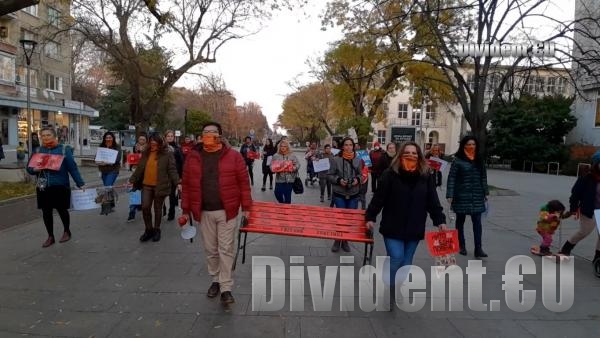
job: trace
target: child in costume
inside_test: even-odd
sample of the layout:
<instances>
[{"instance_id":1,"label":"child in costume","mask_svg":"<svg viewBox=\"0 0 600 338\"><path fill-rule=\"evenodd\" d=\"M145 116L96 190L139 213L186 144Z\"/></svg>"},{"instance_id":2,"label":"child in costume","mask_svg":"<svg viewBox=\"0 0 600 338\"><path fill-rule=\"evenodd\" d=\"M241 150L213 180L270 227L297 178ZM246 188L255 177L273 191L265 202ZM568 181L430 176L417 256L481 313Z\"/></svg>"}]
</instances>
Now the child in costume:
<instances>
[{"instance_id":1,"label":"child in costume","mask_svg":"<svg viewBox=\"0 0 600 338\"><path fill-rule=\"evenodd\" d=\"M565 211L565 207L559 200L551 200L540 209L539 218L537 222L536 230L542 238L539 255L551 255L550 248L553 239L553 235L560 225L562 219L570 217L570 212Z\"/></svg>"}]
</instances>

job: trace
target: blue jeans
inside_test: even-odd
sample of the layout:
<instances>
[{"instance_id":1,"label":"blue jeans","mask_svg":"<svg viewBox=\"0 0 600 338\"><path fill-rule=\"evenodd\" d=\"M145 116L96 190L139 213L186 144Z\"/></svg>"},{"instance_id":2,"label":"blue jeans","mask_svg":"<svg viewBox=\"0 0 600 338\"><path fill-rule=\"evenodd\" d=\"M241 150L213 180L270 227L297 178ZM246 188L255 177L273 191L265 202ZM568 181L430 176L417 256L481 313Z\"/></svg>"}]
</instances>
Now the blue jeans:
<instances>
[{"instance_id":1,"label":"blue jeans","mask_svg":"<svg viewBox=\"0 0 600 338\"><path fill-rule=\"evenodd\" d=\"M291 204L291 198L293 183L276 183L275 186L274 193L276 198L279 203Z\"/></svg>"},{"instance_id":2,"label":"blue jeans","mask_svg":"<svg viewBox=\"0 0 600 338\"><path fill-rule=\"evenodd\" d=\"M471 214L471 219L473 226L474 239L475 245L475 249L481 249L482 243L482 232L481 213L477 214ZM456 227L458 231L459 244L461 248L465 248L464 225L466 218L467 214L462 214L456 213Z\"/></svg>"},{"instance_id":3,"label":"blue jeans","mask_svg":"<svg viewBox=\"0 0 600 338\"><path fill-rule=\"evenodd\" d=\"M336 208L357 209L358 207L359 198L358 196L348 199L334 195L333 201L334 205Z\"/></svg>"},{"instance_id":4,"label":"blue jeans","mask_svg":"<svg viewBox=\"0 0 600 338\"><path fill-rule=\"evenodd\" d=\"M387 254L390 258L388 263L386 259L386 265L384 265L384 282L392 285L396 285L396 281L403 282L407 276L406 274L396 276L399 269L404 266L412 265L414 255L420 240L406 241L388 237L384 237L384 242ZM385 275L389 270L389 276ZM386 268L389 263L389 269ZM394 280L394 284L390 282Z\"/></svg>"},{"instance_id":5,"label":"blue jeans","mask_svg":"<svg viewBox=\"0 0 600 338\"><path fill-rule=\"evenodd\" d=\"M112 172L102 173L101 175L103 186L113 186L117 178L119 173L118 172L110 171Z\"/></svg>"}]
</instances>

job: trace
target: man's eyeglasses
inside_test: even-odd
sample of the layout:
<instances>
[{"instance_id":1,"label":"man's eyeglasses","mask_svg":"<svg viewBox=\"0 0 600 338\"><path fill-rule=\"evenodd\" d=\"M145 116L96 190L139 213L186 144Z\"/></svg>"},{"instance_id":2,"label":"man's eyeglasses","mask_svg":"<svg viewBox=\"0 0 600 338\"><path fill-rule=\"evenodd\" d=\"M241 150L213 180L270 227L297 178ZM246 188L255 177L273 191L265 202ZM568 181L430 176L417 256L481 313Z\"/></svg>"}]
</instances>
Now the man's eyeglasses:
<instances>
[{"instance_id":1,"label":"man's eyeglasses","mask_svg":"<svg viewBox=\"0 0 600 338\"><path fill-rule=\"evenodd\" d=\"M217 134L219 133L218 130L203 130L202 133L205 134Z\"/></svg>"}]
</instances>

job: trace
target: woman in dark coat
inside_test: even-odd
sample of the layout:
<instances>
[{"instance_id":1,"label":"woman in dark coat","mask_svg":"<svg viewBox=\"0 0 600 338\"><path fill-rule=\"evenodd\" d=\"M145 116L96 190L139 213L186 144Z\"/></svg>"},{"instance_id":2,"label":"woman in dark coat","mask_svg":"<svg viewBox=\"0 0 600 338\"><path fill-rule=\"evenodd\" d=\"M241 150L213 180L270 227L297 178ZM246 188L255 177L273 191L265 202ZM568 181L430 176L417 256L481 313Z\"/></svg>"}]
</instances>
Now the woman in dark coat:
<instances>
[{"instance_id":1,"label":"woman in dark coat","mask_svg":"<svg viewBox=\"0 0 600 338\"><path fill-rule=\"evenodd\" d=\"M446 230L445 217L436 191L435 180L425 161L422 151L415 142L405 142L388 169L384 170L380 178L379 185L366 211L366 225L369 229L373 228L378 214L383 209L379 232L383 235L387 254L390 258L389 263L389 276L383 280L390 285L398 285L405 279L406 275L396 276L399 269L404 266L411 265L415 252L420 241L424 239L427 214L432 218L433 224L441 230ZM383 272L387 274L387 268Z\"/></svg>"},{"instance_id":2,"label":"woman in dark coat","mask_svg":"<svg viewBox=\"0 0 600 338\"><path fill-rule=\"evenodd\" d=\"M270 156L272 160L272 156L278 151L273 144L272 139L268 138L265 145L263 148L263 159L262 164L263 182L262 186L261 191L266 191L266 182L268 177L270 182L269 189L272 190L273 188L273 173L270 168L269 164L267 162Z\"/></svg>"},{"instance_id":3,"label":"woman in dark coat","mask_svg":"<svg viewBox=\"0 0 600 338\"><path fill-rule=\"evenodd\" d=\"M482 157L478 152L478 143L476 138L472 136L466 136L461 140L459 149L455 155L455 159L451 166L447 181L446 197L456 215L456 226L458 230L460 249L460 255L467 255L464 234L464 225L467 215L470 215L473 225L475 248L475 257L485 257L489 256L482 250L482 230L481 215L486 209L485 203L489 194L486 169Z\"/></svg>"},{"instance_id":4,"label":"woman in dark coat","mask_svg":"<svg viewBox=\"0 0 600 338\"><path fill-rule=\"evenodd\" d=\"M165 198L170 194L172 186L179 184L179 178L173 153L169 151L167 145L160 134L154 133L149 136L149 146L146 147L140 160L134 172L129 179L129 183L133 185L134 190L142 190L142 210L145 227L145 233L140 237L140 241L145 242L151 239L155 242L160 241L161 237L161 232L160 227L162 216L162 209ZM152 209L154 206L154 225L152 221Z\"/></svg>"}]
</instances>

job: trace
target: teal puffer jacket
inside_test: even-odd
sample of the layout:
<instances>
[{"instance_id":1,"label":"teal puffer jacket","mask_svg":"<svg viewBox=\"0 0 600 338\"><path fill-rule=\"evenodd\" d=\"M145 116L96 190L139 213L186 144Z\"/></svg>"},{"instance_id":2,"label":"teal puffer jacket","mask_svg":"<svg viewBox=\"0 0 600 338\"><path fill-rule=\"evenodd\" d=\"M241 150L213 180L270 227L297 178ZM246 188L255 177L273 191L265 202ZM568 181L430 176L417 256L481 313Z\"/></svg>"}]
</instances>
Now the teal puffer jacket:
<instances>
[{"instance_id":1,"label":"teal puffer jacket","mask_svg":"<svg viewBox=\"0 0 600 338\"><path fill-rule=\"evenodd\" d=\"M487 174L484 166L479 167L474 161L463 159L457 157L453 162L451 166L447 181L446 198L453 198L451 208L457 213L464 214L478 214L485 212L485 200L489 193L487 182Z\"/></svg>"}]
</instances>

